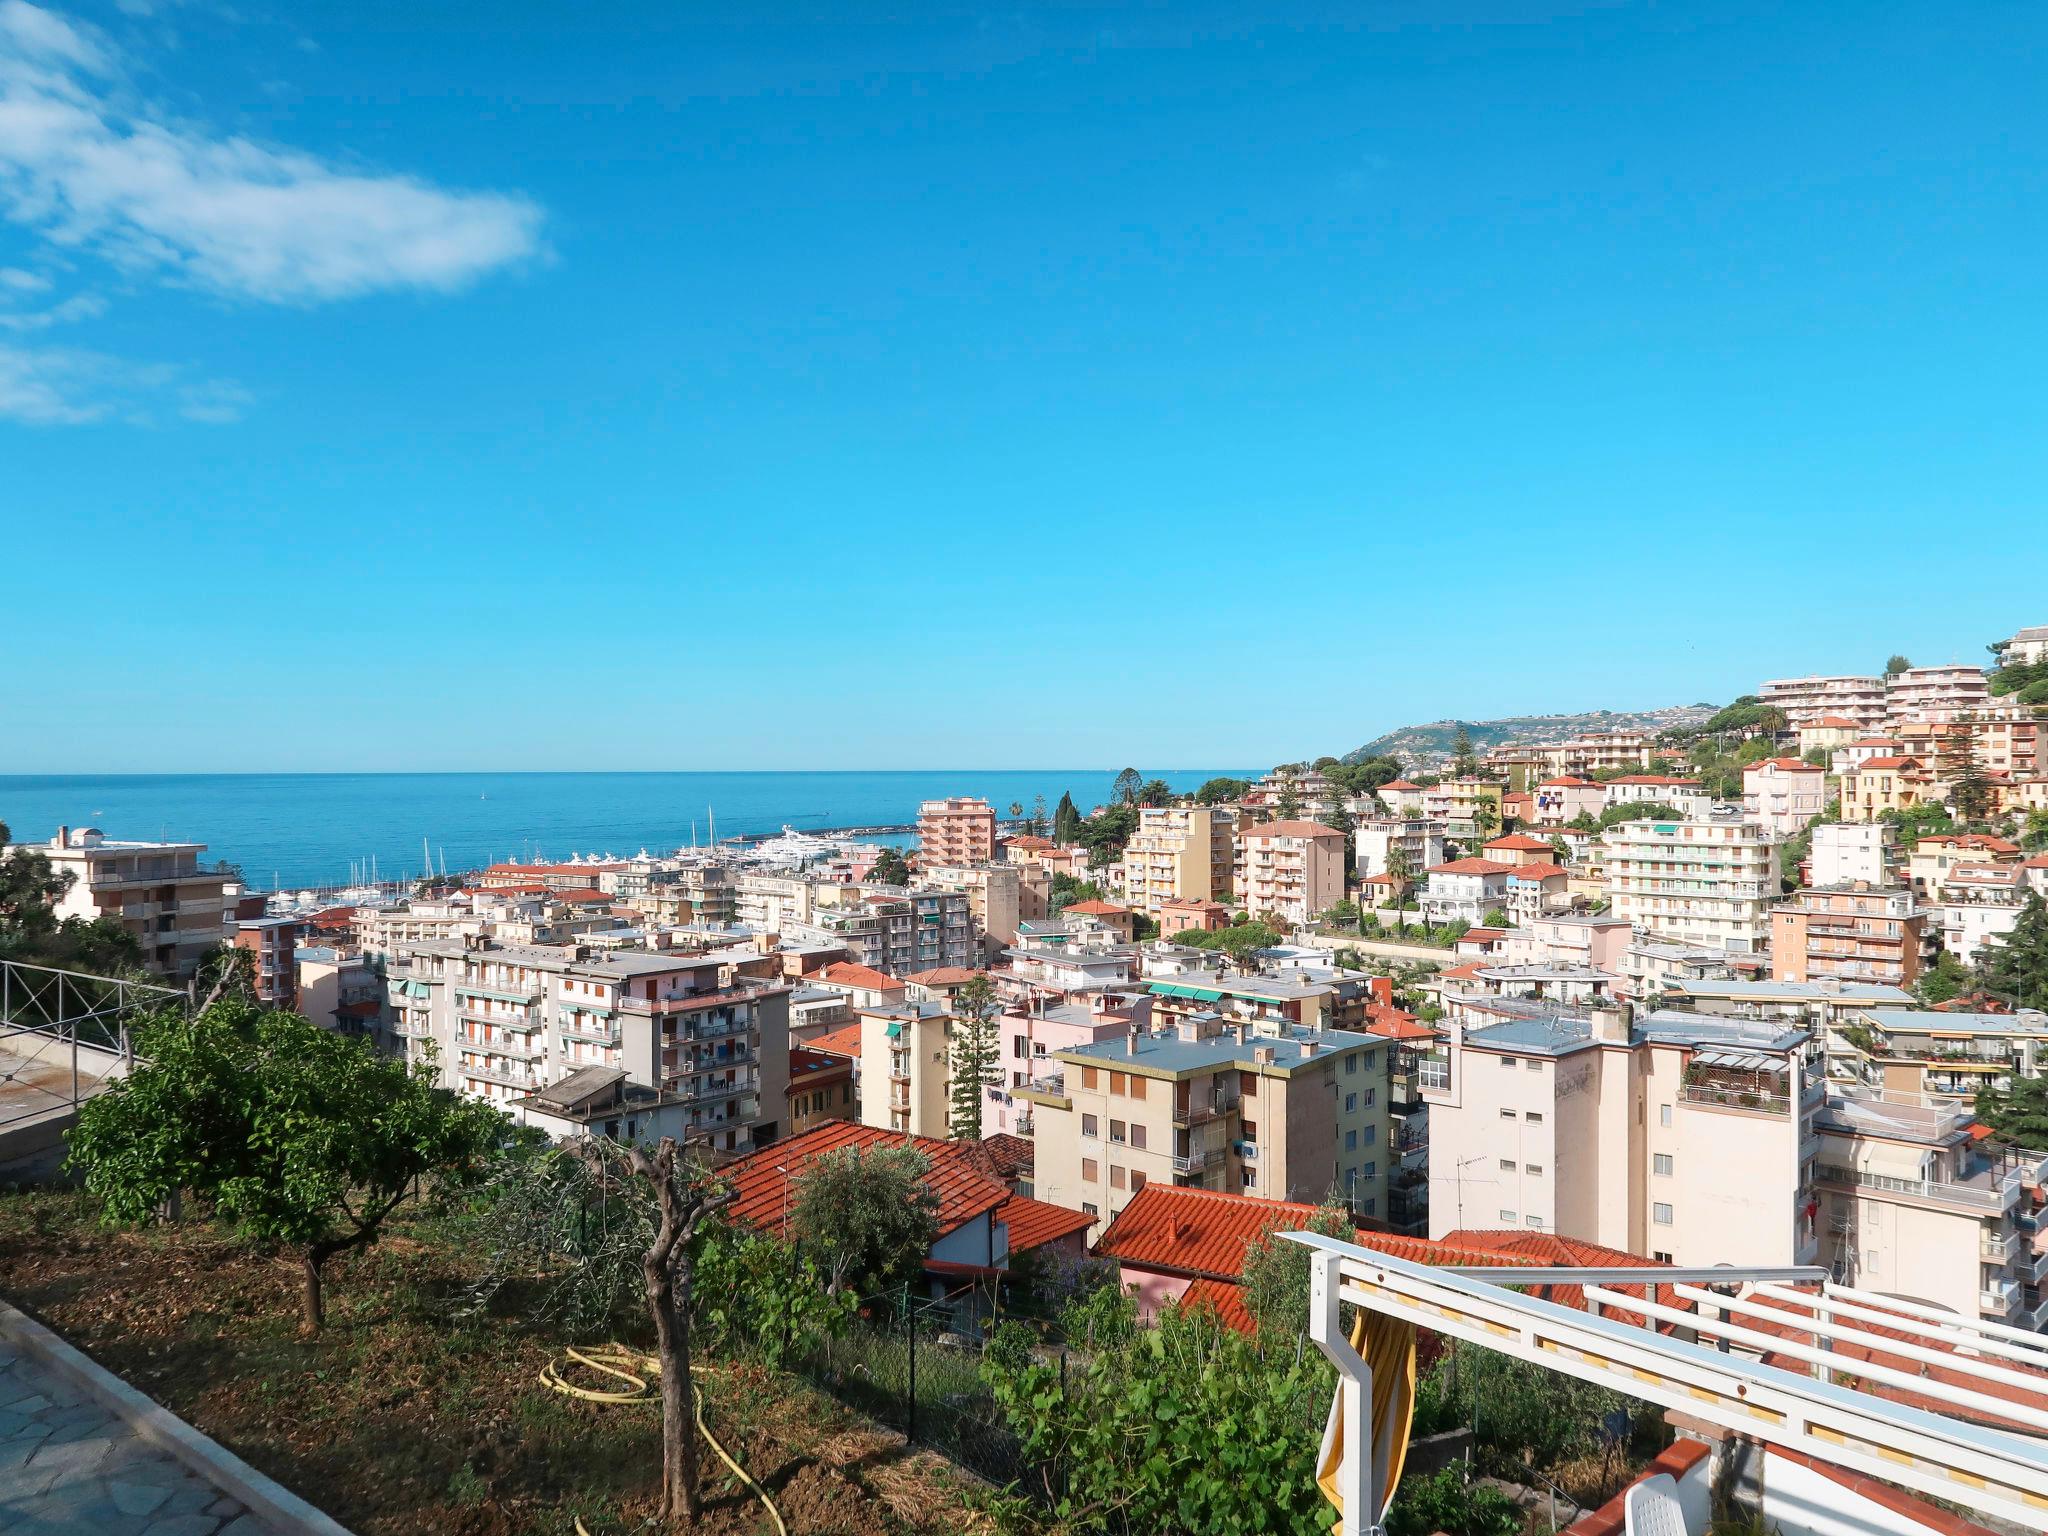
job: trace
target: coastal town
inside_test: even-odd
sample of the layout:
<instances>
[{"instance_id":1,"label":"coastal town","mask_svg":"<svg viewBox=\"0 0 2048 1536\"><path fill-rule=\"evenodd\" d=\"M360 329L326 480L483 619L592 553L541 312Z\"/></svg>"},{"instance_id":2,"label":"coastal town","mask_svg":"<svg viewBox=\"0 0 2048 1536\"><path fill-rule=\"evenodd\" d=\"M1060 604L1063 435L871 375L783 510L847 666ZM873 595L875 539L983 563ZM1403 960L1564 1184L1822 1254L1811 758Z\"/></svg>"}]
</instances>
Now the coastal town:
<instances>
[{"instance_id":1,"label":"coastal town","mask_svg":"<svg viewBox=\"0 0 2048 1536\"><path fill-rule=\"evenodd\" d=\"M962 1338L979 1339L1035 1277L1062 1266L1105 1265L1143 1322L1199 1305L1248 1338L1261 1326L1245 1275L1266 1233L1307 1224L1419 1264L1816 1269L1851 1296L1894 1298L1904 1317L1962 1319L1937 1350L2002 1340L2030 1422L2048 1413L2048 1136L2048 626L1997 643L1992 666L1891 664L1874 676L1789 677L1661 731L1609 729L1477 745L1460 725L1433 761L1359 751L1179 792L1127 769L1105 805L996 805L965 795L920 803L909 848L810 834L627 856L496 863L338 902L249 889L195 841L141 841L70 825L8 849L50 880L53 921L116 930L116 949L199 1007L233 994L354 1041L549 1142L698 1147L738 1193L737 1219L766 1233L790 1232L806 1170L863 1149L911 1148L942 1183L937 1218L903 1279Z\"/></svg>"}]
</instances>

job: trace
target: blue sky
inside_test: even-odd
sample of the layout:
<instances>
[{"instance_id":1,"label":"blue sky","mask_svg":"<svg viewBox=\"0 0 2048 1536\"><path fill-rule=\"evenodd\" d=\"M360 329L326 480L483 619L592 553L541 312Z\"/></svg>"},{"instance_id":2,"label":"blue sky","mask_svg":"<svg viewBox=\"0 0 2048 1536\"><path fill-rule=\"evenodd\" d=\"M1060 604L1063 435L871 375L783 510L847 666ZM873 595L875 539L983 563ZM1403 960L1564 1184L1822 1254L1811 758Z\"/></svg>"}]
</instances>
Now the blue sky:
<instances>
[{"instance_id":1,"label":"blue sky","mask_svg":"<svg viewBox=\"0 0 2048 1536\"><path fill-rule=\"evenodd\" d=\"M1984 641L2047 618L2048 115L2039 96L2048 14L2039 4L1064 7L351 4L0 4L0 770L908 767L1273 761L1347 747L1413 719L1724 699L1784 672L1982 657Z\"/></svg>"}]
</instances>

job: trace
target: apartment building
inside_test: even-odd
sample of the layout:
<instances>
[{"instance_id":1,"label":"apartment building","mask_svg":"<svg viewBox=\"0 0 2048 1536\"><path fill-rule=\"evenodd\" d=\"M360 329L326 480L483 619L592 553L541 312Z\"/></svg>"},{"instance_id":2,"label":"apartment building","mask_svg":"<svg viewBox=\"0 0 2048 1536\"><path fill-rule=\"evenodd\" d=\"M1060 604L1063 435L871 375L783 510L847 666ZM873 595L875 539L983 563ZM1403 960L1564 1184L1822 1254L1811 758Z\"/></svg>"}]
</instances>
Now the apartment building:
<instances>
[{"instance_id":1,"label":"apartment building","mask_svg":"<svg viewBox=\"0 0 2048 1536\"><path fill-rule=\"evenodd\" d=\"M1585 732L1559 745L1541 749L1553 772L1561 776L1583 776L1598 773L1615 773L1647 768L1655 752L1654 739L1650 734L1638 731L1617 730L1602 732Z\"/></svg>"},{"instance_id":2,"label":"apartment building","mask_svg":"<svg viewBox=\"0 0 2048 1536\"><path fill-rule=\"evenodd\" d=\"M1547 862L1516 863L1510 870L1506 882L1506 912L1511 922L1518 925L1544 917L1568 912L1572 906L1569 871L1561 864Z\"/></svg>"},{"instance_id":3,"label":"apartment building","mask_svg":"<svg viewBox=\"0 0 2048 1536\"><path fill-rule=\"evenodd\" d=\"M814 892L810 920L783 924L784 936L798 941L841 945L850 961L897 977L941 967L972 968L981 958L980 943L975 931L968 893L921 887L907 890L870 886L825 886Z\"/></svg>"},{"instance_id":4,"label":"apartment building","mask_svg":"<svg viewBox=\"0 0 2048 1536\"><path fill-rule=\"evenodd\" d=\"M788 1136L801 1135L829 1122L858 1120L860 1110L855 1087L854 1060L838 1052L795 1046L789 1052L786 1125Z\"/></svg>"},{"instance_id":5,"label":"apartment building","mask_svg":"<svg viewBox=\"0 0 2048 1536\"><path fill-rule=\"evenodd\" d=\"M1919 758L1908 756L1875 756L1851 765L1840 776L1840 806L1842 818L1851 821L1873 821L1888 811L1904 811L1940 797L1934 777Z\"/></svg>"},{"instance_id":6,"label":"apartment building","mask_svg":"<svg viewBox=\"0 0 2048 1536\"><path fill-rule=\"evenodd\" d=\"M294 1012L298 1007L296 951L307 935L307 924L300 918L268 916L235 920L232 942L251 956L251 983L255 998L268 1006Z\"/></svg>"},{"instance_id":7,"label":"apartment building","mask_svg":"<svg viewBox=\"0 0 2048 1536\"><path fill-rule=\"evenodd\" d=\"M2008 840L1985 834L1956 833L1952 834L1930 833L1920 837L1907 857L1908 880L1914 894L1922 903L1940 903L1945 897L1950 871L1966 865L2015 864L2021 861L2022 849Z\"/></svg>"},{"instance_id":8,"label":"apartment building","mask_svg":"<svg viewBox=\"0 0 2048 1536\"><path fill-rule=\"evenodd\" d=\"M1227 906L1213 900L1177 899L1163 903L1158 912L1159 938L1170 940L1180 933L1192 931L1213 931L1229 926L1231 914Z\"/></svg>"},{"instance_id":9,"label":"apartment building","mask_svg":"<svg viewBox=\"0 0 2048 1536\"><path fill-rule=\"evenodd\" d=\"M1489 779L1467 777L1446 779L1425 792L1425 811L1430 817L1444 821L1447 836L1469 840L1479 834L1482 810L1490 830L1498 830L1504 823L1506 790L1502 784Z\"/></svg>"},{"instance_id":10,"label":"apartment building","mask_svg":"<svg viewBox=\"0 0 2048 1536\"><path fill-rule=\"evenodd\" d=\"M1255 915L1274 914L1291 923L1305 924L1343 899L1345 874L1344 833L1312 821L1284 820L1243 828L1236 841L1236 867L1233 883L1237 905Z\"/></svg>"},{"instance_id":11,"label":"apartment building","mask_svg":"<svg viewBox=\"0 0 2048 1536\"><path fill-rule=\"evenodd\" d=\"M1897 835L1889 822L1845 823L1821 823L1813 826L1806 879L1815 888L1861 884L1876 886L1887 884Z\"/></svg>"},{"instance_id":12,"label":"apartment building","mask_svg":"<svg viewBox=\"0 0 2048 1536\"><path fill-rule=\"evenodd\" d=\"M1150 1181L1313 1202L1339 1191L1361 1217L1381 1214L1391 1154L1387 1137L1388 1040L1362 1033L1295 1028L1262 1033L1200 1017L1054 1053L1053 1070L1022 1091L1035 1123L1035 1196L1083 1210L1104 1224Z\"/></svg>"},{"instance_id":13,"label":"apartment building","mask_svg":"<svg viewBox=\"0 0 2048 1536\"><path fill-rule=\"evenodd\" d=\"M1023 919L1023 882L1020 869L1015 865L987 863L973 866L935 865L920 871L921 883L940 890L961 892L967 896L969 917L985 951L990 954L1016 942L1019 924Z\"/></svg>"},{"instance_id":14,"label":"apartment building","mask_svg":"<svg viewBox=\"0 0 2048 1536\"><path fill-rule=\"evenodd\" d=\"M1548 826L1565 824L1584 816L1597 818L1606 806L1606 788L1597 782L1574 775L1561 775L1542 780L1533 790L1533 819L1539 824Z\"/></svg>"},{"instance_id":15,"label":"apartment building","mask_svg":"<svg viewBox=\"0 0 2048 1536\"><path fill-rule=\"evenodd\" d=\"M818 905L818 894L828 883L813 877L757 871L742 871L734 879L734 914L737 922L759 933L783 934L811 923Z\"/></svg>"},{"instance_id":16,"label":"apartment building","mask_svg":"<svg viewBox=\"0 0 2048 1536\"><path fill-rule=\"evenodd\" d=\"M1654 939L1741 954L1764 952L1770 939L1769 908L1780 894L1779 844L1765 829L1744 821L1619 822L1603 835L1603 859L1610 910Z\"/></svg>"},{"instance_id":17,"label":"apartment building","mask_svg":"<svg viewBox=\"0 0 2048 1536\"><path fill-rule=\"evenodd\" d=\"M1887 719L1894 724L1910 721L1951 720L1984 707L1990 701L1986 674L1980 666L1963 664L1910 668L1887 679Z\"/></svg>"},{"instance_id":18,"label":"apartment building","mask_svg":"<svg viewBox=\"0 0 2048 1536\"><path fill-rule=\"evenodd\" d=\"M2020 665L2037 663L2048 659L2048 626L2031 626L2020 630L2000 648L1999 659L2003 665Z\"/></svg>"},{"instance_id":19,"label":"apartment building","mask_svg":"<svg viewBox=\"0 0 2048 1536\"><path fill-rule=\"evenodd\" d=\"M1945 1103L1970 1109L1980 1088L2007 1089L2015 1079L2040 1077L2048 1067L2048 1015L2028 1009L2013 1013L1925 1011L1903 1007L1869 1009L1854 1020L1828 1029L1826 1039L1830 1080L1895 1104Z\"/></svg>"},{"instance_id":20,"label":"apartment building","mask_svg":"<svg viewBox=\"0 0 2048 1536\"><path fill-rule=\"evenodd\" d=\"M1849 885L1807 888L1774 909L1771 915L1771 970L1775 980L1797 982L1831 979L1910 987L1920 974L1926 916L1908 889Z\"/></svg>"},{"instance_id":21,"label":"apartment building","mask_svg":"<svg viewBox=\"0 0 2048 1536\"><path fill-rule=\"evenodd\" d=\"M1887 692L1884 679L1877 676L1815 676L1767 681L1760 685L1758 696L1762 703L1784 710L1790 728L1800 729L1830 714L1854 721L1865 731L1877 731L1887 720Z\"/></svg>"},{"instance_id":22,"label":"apartment building","mask_svg":"<svg viewBox=\"0 0 2048 1536\"><path fill-rule=\"evenodd\" d=\"M2031 1194L2048 1175L2041 1151L1997 1154L1983 1150L1972 1135L1967 1110L1831 1095L1816 1121L1821 1229L1820 1259L1842 1283L2037 1332L2048 1322L2039 1287L2048 1276L2048 1257L2035 1253Z\"/></svg>"},{"instance_id":23,"label":"apartment building","mask_svg":"<svg viewBox=\"0 0 2048 1536\"><path fill-rule=\"evenodd\" d=\"M1440 1051L1424 1065L1421 1094L1429 1106L1431 1236L1471 1227L1520 1227L1581 1239L1683 1265L1779 1265L1811 1262L1817 1249L1811 1176L1818 1149L1813 1127L1825 1087L1805 1070L1813 1039L1804 1029L1670 1012L1633 1017L1625 1004L1579 1012L1536 1013L1475 1030L1450 1022Z\"/></svg>"},{"instance_id":24,"label":"apartment building","mask_svg":"<svg viewBox=\"0 0 2048 1536\"><path fill-rule=\"evenodd\" d=\"M1610 806L1641 804L1666 805L1686 817L1705 817L1712 802L1700 780L1673 775L1644 773L1626 775L1609 780L1604 786L1606 804Z\"/></svg>"},{"instance_id":25,"label":"apartment building","mask_svg":"<svg viewBox=\"0 0 2048 1536\"><path fill-rule=\"evenodd\" d=\"M1354 832L1355 872L1362 879L1387 873L1397 850L1404 855L1411 879L1444 859L1445 823L1417 816L1375 818L1359 822Z\"/></svg>"},{"instance_id":26,"label":"apartment building","mask_svg":"<svg viewBox=\"0 0 2048 1536\"><path fill-rule=\"evenodd\" d=\"M395 1031L411 1060L435 1060L444 1086L518 1112L527 1098L588 1067L617 1072L635 1089L635 1135L699 1135L721 1151L772 1141L780 1133L788 1070L788 987L773 979L774 958L743 948L690 955L627 951L600 954L588 945L514 945L476 934L421 943L391 955L383 968Z\"/></svg>"},{"instance_id":27,"label":"apartment building","mask_svg":"<svg viewBox=\"0 0 2048 1536\"><path fill-rule=\"evenodd\" d=\"M1420 910L1431 923L1458 921L1481 923L1488 912L1506 905L1509 878L1517 868L1509 861L1481 858L1459 858L1427 869L1427 885L1419 901Z\"/></svg>"},{"instance_id":28,"label":"apartment building","mask_svg":"<svg viewBox=\"0 0 2048 1536\"><path fill-rule=\"evenodd\" d=\"M99 829L61 826L47 843L17 844L12 848L43 855L57 874L70 880L52 908L60 920L74 918L89 922L105 918L119 923L140 942L145 964L157 974L182 981L194 975L208 952L231 937L225 875L198 867L205 843L109 840Z\"/></svg>"},{"instance_id":29,"label":"apartment building","mask_svg":"<svg viewBox=\"0 0 2048 1536\"><path fill-rule=\"evenodd\" d=\"M1511 965L1562 965L1602 971L1615 976L1622 975L1623 957L1633 938L1633 925L1626 919L1608 916L1552 914L1531 917L1504 934L1500 958Z\"/></svg>"},{"instance_id":30,"label":"apartment building","mask_svg":"<svg viewBox=\"0 0 2048 1536\"><path fill-rule=\"evenodd\" d=\"M1036 1126L1033 1105L1022 1093L1035 1085L1042 1087L1057 1076L1057 1052L1127 1037L1134 1025L1145 1028L1150 1023L1152 999L1146 994L1094 993L1072 1002L1049 1002L1042 996L1007 1009L998 1020L1004 1084L990 1091L984 1110L984 1136L1003 1133L1035 1138Z\"/></svg>"},{"instance_id":31,"label":"apartment building","mask_svg":"<svg viewBox=\"0 0 2048 1536\"><path fill-rule=\"evenodd\" d=\"M1856 720L1845 716L1825 715L1797 729L1797 742L1799 753L1803 758L1808 752L1819 751L1826 754L1849 744L1865 734L1864 727Z\"/></svg>"},{"instance_id":32,"label":"apartment building","mask_svg":"<svg viewBox=\"0 0 2048 1536\"><path fill-rule=\"evenodd\" d=\"M1763 826L1780 839L1791 837L1820 815L1825 807L1827 775L1824 769L1796 758L1768 758L1744 767L1742 801L1744 819Z\"/></svg>"},{"instance_id":33,"label":"apartment building","mask_svg":"<svg viewBox=\"0 0 2048 1536\"><path fill-rule=\"evenodd\" d=\"M631 861L621 882L620 899L642 914L650 924L686 927L723 928L739 921L738 876L726 865L705 863L643 868L640 861Z\"/></svg>"},{"instance_id":34,"label":"apartment building","mask_svg":"<svg viewBox=\"0 0 2048 1536\"><path fill-rule=\"evenodd\" d=\"M1905 740L1896 736L1863 736L1839 746L1832 751L1829 761L1829 771L1839 778L1872 758L1909 756Z\"/></svg>"},{"instance_id":35,"label":"apartment building","mask_svg":"<svg viewBox=\"0 0 2048 1536\"><path fill-rule=\"evenodd\" d=\"M994 810L983 798L951 797L921 802L917 819L920 865L970 866L994 862L996 851L996 819Z\"/></svg>"},{"instance_id":36,"label":"apartment building","mask_svg":"<svg viewBox=\"0 0 2048 1536\"><path fill-rule=\"evenodd\" d=\"M1941 947L1966 965L1974 964L1985 944L2002 938L2014 928L2031 889L2024 866L2015 864L1964 864L1951 868L1946 875L1942 897L1934 909L1938 916Z\"/></svg>"},{"instance_id":37,"label":"apartment building","mask_svg":"<svg viewBox=\"0 0 2048 1536\"><path fill-rule=\"evenodd\" d=\"M1226 900L1232 894L1238 814L1233 808L1217 806L1141 807L1137 829L1120 860L1123 896L1135 910L1157 918L1168 902Z\"/></svg>"},{"instance_id":38,"label":"apartment building","mask_svg":"<svg viewBox=\"0 0 2048 1536\"><path fill-rule=\"evenodd\" d=\"M950 1135L951 1041L952 1013L946 1004L926 999L860 1011L860 1067L858 1073L861 1123L878 1129L942 1138Z\"/></svg>"}]
</instances>

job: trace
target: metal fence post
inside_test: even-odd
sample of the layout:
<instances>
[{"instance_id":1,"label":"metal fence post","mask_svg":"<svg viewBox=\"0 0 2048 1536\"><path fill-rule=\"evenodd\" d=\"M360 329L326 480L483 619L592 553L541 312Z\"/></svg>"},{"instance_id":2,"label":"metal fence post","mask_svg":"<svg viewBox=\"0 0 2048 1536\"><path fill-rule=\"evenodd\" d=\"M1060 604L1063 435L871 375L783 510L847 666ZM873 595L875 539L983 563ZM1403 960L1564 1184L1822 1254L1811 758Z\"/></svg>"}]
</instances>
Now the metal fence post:
<instances>
[{"instance_id":1,"label":"metal fence post","mask_svg":"<svg viewBox=\"0 0 2048 1536\"><path fill-rule=\"evenodd\" d=\"M909 1287L906 1281L904 1289L905 1316L908 1333L908 1387L906 1403L906 1440L914 1442L916 1435L916 1362L917 1345L915 1313L910 1303Z\"/></svg>"}]
</instances>

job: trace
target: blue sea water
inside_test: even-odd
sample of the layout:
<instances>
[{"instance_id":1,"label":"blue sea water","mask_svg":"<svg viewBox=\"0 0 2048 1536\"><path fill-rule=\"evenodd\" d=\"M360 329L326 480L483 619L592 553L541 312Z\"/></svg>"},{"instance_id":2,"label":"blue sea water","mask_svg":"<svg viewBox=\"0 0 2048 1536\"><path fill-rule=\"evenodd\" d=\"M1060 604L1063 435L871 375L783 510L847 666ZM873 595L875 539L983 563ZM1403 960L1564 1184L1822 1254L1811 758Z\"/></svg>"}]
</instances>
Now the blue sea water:
<instances>
[{"instance_id":1,"label":"blue sea water","mask_svg":"<svg viewBox=\"0 0 2048 1536\"><path fill-rule=\"evenodd\" d=\"M1114 771L1049 769L1009 771L158 775L0 775L0 817L18 841L47 839L58 825L99 827L109 838L200 840L215 857L236 861L257 887L292 888L343 883L372 859L385 880L423 870L423 838L449 870L473 868L504 858L567 858L571 853L665 851L709 839L713 812L719 836L909 823L922 799L954 795L984 796L1001 814L1042 794L1049 809L1067 791L1084 813L1107 799ZM1215 775L1254 776L1252 769L1143 770L1184 791Z\"/></svg>"}]
</instances>

